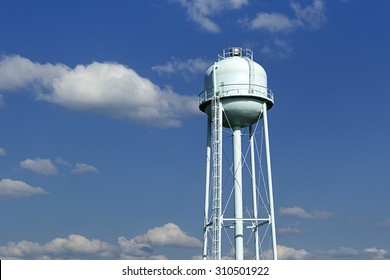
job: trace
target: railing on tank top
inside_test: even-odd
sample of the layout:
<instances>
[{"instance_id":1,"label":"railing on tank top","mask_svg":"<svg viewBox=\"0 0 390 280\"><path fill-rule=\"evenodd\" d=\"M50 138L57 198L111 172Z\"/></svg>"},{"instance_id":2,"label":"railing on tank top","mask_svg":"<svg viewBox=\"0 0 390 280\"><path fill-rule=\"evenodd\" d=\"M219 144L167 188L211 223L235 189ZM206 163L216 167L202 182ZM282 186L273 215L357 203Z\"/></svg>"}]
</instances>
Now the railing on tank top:
<instances>
[{"instance_id":1,"label":"railing on tank top","mask_svg":"<svg viewBox=\"0 0 390 280\"><path fill-rule=\"evenodd\" d=\"M250 59L251 60L253 60L253 51L249 49L244 49L240 47L230 47L228 48L222 49L218 54L218 61L222 60L229 57L235 57L237 56L242 57L246 57Z\"/></svg>"},{"instance_id":2,"label":"railing on tank top","mask_svg":"<svg viewBox=\"0 0 390 280\"><path fill-rule=\"evenodd\" d=\"M216 93L217 96L221 98L225 97L238 96L251 96L263 98L274 103L274 95L271 89L265 87L260 85L238 84L224 84L219 87L219 89ZM202 104L212 99L213 99L214 95L213 88L202 91L198 96L198 105ZM251 88L248 87L251 86Z\"/></svg>"}]
</instances>

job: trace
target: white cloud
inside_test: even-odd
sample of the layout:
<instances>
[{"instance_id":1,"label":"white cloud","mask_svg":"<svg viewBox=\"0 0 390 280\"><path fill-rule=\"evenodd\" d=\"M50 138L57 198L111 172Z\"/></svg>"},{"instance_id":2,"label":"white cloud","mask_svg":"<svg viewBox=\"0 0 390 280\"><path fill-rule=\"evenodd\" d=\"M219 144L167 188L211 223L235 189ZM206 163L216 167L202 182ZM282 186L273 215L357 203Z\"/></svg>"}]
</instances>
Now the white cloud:
<instances>
[{"instance_id":1,"label":"white cloud","mask_svg":"<svg viewBox=\"0 0 390 280\"><path fill-rule=\"evenodd\" d=\"M297 27L298 23L296 20L291 19L284 15L277 13L271 13L259 12L254 19L249 22L249 26L254 29L263 29L267 31L274 32L289 31Z\"/></svg>"},{"instance_id":2,"label":"white cloud","mask_svg":"<svg viewBox=\"0 0 390 280\"><path fill-rule=\"evenodd\" d=\"M251 20L246 19L242 21L248 26L253 29L260 29L274 33L281 32L286 32L291 31L297 28L308 28L317 29L321 27L326 21L325 10L325 5L323 0L313 0L313 3L302 8L299 3L291 2L291 7L294 13L293 17L278 13L273 13L261 12L257 13L255 17Z\"/></svg>"},{"instance_id":3,"label":"white cloud","mask_svg":"<svg viewBox=\"0 0 390 280\"><path fill-rule=\"evenodd\" d=\"M173 2L177 2L181 4L186 10L188 18L192 21L196 23L200 28L209 32L216 33L221 31L219 25L212 20L213 16L214 16L224 10L236 10L249 3L249 0L170 0Z\"/></svg>"},{"instance_id":4,"label":"white cloud","mask_svg":"<svg viewBox=\"0 0 390 280\"><path fill-rule=\"evenodd\" d=\"M47 192L41 188L39 187L33 187L22 181L15 180L9 179L1 179L0 182L0 197L28 197L32 195L39 194L47 194Z\"/></svg>"},{"instance_id":5,"label":"white cloud","mask_svg":"<svg viewBox=\"0 0 390 280\"><path fill-rule=\"evenodd\" d=\"M147 79L140 76L133 70L121 64L105 62L105 63L94 62L88 65L79 65L72 69L62 64L43 64L35 63L25 58L17 56L4 56L0 61L0 91L13 91L19 89L32 90L38 99L57 104L75 110L96 112L119 118L125 118L132 121L160 127L179 126L183 117L193 114L198 113L196 98L177 94L169 88L162 89Z\"/></svg>"},{"instance_id":6,"label":"white cloud","mask_svg":"<svg viewBox=\"0 0 390 280\"><path fill-rule=\"evenodd\" d=\"M77 257L81 255L86 256L92 256L105 258L112 257L115 250L114 246L96 239L91 240L81 235L72 234L65 238L57 238L47 243L43 246L44 252L53 256L68 256Z\"/></svg>"},{"instance_id":7,"label":"white cloud","mask_svg":"<svg viewBox=\"0 0 390 280\"><path fill-rule=\"evenodd\" d=\"M180 60L172 57L170 61L163 65L157 65L152 67L152 69L160 74L171 74L175 73L186 76L189 74L191 75L205 72L208 67L213 63L203 58L199 58L189 59L185 61Z\"/></svg>"},{"instance_id":8,"label":"white cloud","mask_svg":"<svg viewBox=\"0 0 390 280\"><path fill-rule=\"evenodd\" d=\"M283 236L297 234L301 233L301 230L297 228L293 227L286 227L282 228L279 228L277 231L278 235Z\"/></svg>"},{"instance_id":9,"label":"white cloud","mask_svg":"<svg viewBox=\"0 0 390 280\"><path fill-rule=\"evenodd\" d=\"M0 148L0 156L5 156L6 154L5 150L2 148Z\"/></svg>"},{"instance_id":10,"label":"white cloud","mask_svg":"<svg viewBox=\"0 0 390 280\"><path fill-rule=\"evenodd\" d=\"M157 227L150 230L144 235L138 236L129 240L122 236L118 238L118 244L112 244L96 239L89 239L82 235L72 234L65 238L56 238L44 244L24 240L16 243L10 242L4 246L0 246L0 258L3 259L149 259L160 260L167 259L166 255L154 254L153 246L199 247L201 242L181 231L177 225L170 223L161 227ZM157 236L161 233L162 237ZM185 245L183 242L189 242Z\"/></svg>"},{"instance_id":11,"label":"white cloud","mask_svg":"<svg viewBox=\"0 0 390 280\"><path fill-rule=\"evenodd\" d=\"M363 252L366 256L367 259L377 259L375 260L384 259L388 259L390 256L390 252L384 249L378 249L374 247L370 247L372 248L365 248L363 251Z\"/></svg>"},{"instance_id":12,"label":"white cloud","mask_svg":"<svg viewBox=\"0 0 390 280\"><path fill-rule=\"evenodd\" d=\"M71 171L73 173L79 173L77 174L89 172L99 173L96 167L83 163L76 163L74 167Z\"/></svg>"},{"instance_id":13,"label":"white cloud","mask_svg":"<svg viewBox=\"0 0 390 280\"><path fill-rule=\"evenodd\" d=\"M323 0L313 0L313 1L312 5L309 5L303 8L302 9L300 4L295 2L291 3L291 6L294 11L297 18L300 21L301 25L311 28L316 29L320 28L325 22L326 21L326 17L324 13L325 9L325 5Z\"/></svg>"},{"instance_id":14,"label":"white cloud","mask_svg":"<svg viewBox=\"0 0 390 280\"><path fill-rule=\"evenodd\" d=\"M287 216L299 218L308 219L312 218L312 215L300 207L295 207L285 208L281 207L280 209L279 207L279 214L282 216Z\"/></svg>"},{"instance_id":15,"label":"white cloud","mask_svg":"<svg viewBox=\"0 0 390 280\"><path fill-rule=\"evenodd\" d=\"M59 157L58 156L55 160L56 163L62 165L67 166L71 166L71 162L70 164L67 160L65 160Z\"/></svg>"},{"instance_id":16,"label":"white cloud","mask_svg":"<svg viewBox=\"0 0 390 280\"><path fill-rule=\"evenodd\" d=\"M33 84L38 86L47 87L51 85L55 79L67 73L70 69L66 66L62 64L42 64L34 63L28 59L20 56L3 56L0 61L0 90L7 91L12 91L19 88L24 88Z\"/></svg>"},{"instance_id":17,"label":"white cloud","mask_svg":"<svg viewBox=\"0 0 390 280\"><path fill-rule=\"evenodd\" d=\"M129 240L124 237L118 237L118 243L120 247L121 255L121 259L155 259L154 251L152 246L163 246L186 247L202 247L202 242L195 238L190 236L186 233L181 230L178 226L172 223L168 223L160 227L156 227L147 231L144 235L140 235L133 238ZM165 258L165 256L159 256L159 258Z\"/></svg>"},{"instance_id":18,"label":"white cloud","mask_svg":"<svg viewBox=\"0 0 390 280\"><path fill-rule=\"evenodd\" d=\"M9 242L6 245L0 246L0 259L124 259L163 260L168 258L164 255L154 253L153 244L142 244L135 241L135 238L129 240L124 237L118 237L118 244L112 244L96 239L89 239L82 235L72 234L65 238L56 238L44 244L25 240L18 242ZM361 250L348 247L341 247L324 251L318 250L311 252L304 249L297 249L282 245L277 245L278 259L285 260L320 259L318 260L336 259L347 259L356 260L360 259L371 260L390 259L390 251L382 248L368 247ZM272 251L268 250L264 252L264 259L272 259ZM194 256L193 259L200 259L200 256ZM228 255L223 259L232 259ZM248 256L248 251L245 255ZM166 245L170 243L163 243Z\"/></svg>"},{"instance_id":19,"label":"white cloud","mask_svg":"<svg viewBox=\"0 0 390 280\"><path fill-rule=\"evenodd\" d=\"M281 245L277 245L277 255L278 259L283 260L300 260L305 259L310 255L309 252L304 249L296 249L294 248ZM273 253L271 249L264 251L264 259L273 259Z\"/></svg>"},{"instance_id":20,"label":"white cloud","mask_svg":"<svg viewBox=\"0 0 390 280\"><path fill-rule=\"evenodd\" d=\"M51 159L45 159L37 158L35 159L27 159L20 162L20 166L22 167L44 175L57 175L58 173L57 168ZM76 163L70 171L75 174L87 173L88 172L99 173L98 169L94 166L89 164L83 163ZM73 165L65 160L61 158L56 158L54 161L58 164L69 167Z\"/></svg>"},{"instance_id":21,"label":"white cloud","mask_svg":"<svg viewBox=\"0 0 390 280\"><path fill-rule=\"evenodd\" d=\"M277 246L278 259L283 259L287 260L290 259L290 260L294 259L296 260L305 259L309 254L306 250L302 249L295 249L293 248L280 245Z\"/></svg>"},{"instance_id":22,"label":"white cloud","mask_svg":"<svg viewBox=\"0 0 390 280\"><path fill-rule=\"evenodd\" d=\"M314 211L311 213L307 212L307 211L300 207L294 206L296 207L282 208L284 207L279 208L279 214L282 216L287 216L296 218L307 219L316 219L327 218L333 215L332 213L324 211Z\"/></svg>"},{"instance_id":23,"label":"white cloud","mask_svg":"<svg viewBox=\"0 0 390 280\"><path fill-rule=\"evenodd\" d=\"M38 243L24 240L17 243L13 242L9 242L6 246L0 246L0 254L3 258L12 259L77 259L83 258L86 259L99 259L112 258L116 253L116 248L108 243L95 239L90 240L81 235L72 234L65 238L56 238L49 242L42 245Z\"/></svg>"},{"instance_id":24,"label":"white cloud","mask_svg":"<svg viewBox=\"0 0 390 280\"><path fill-rule=\"evenodd\" d=\"M56 167L52 162L50 159L45 159L37 158L35 159L27 159L23 161L20 162L20 166L26 169L28 169L40 174L46 175L57 175L58 171Z\"/></svg>"},{"instance_id":25,"label":"white cloud","mask_svg":"<svg viewBox=\"0 0 390 280\"><path fill-rule=\"evenodd\" d=\"M339 260L343 259L352 260L360 260L358 259L367 260L371 260L390 259L390 251L385 249L379 249L374 247L370 247L362 249L363 250L356 249L349 247L344 246L341 247L323 251L317 251L311 254L310 259L334 259Z\"/></svg>"},{"instance_id":26,"label":"white cloud","mask_svg":"<svg viewBox=\"0 0 390 280\"><path fill-rule=\"evenodd\" d=\"M260 50L262 54L269 56L274 57L284 58L290 56L293 52L293 48L291 47L291 43L288 41L276 38L269 42L265 42L263 46Z\"/></svg>"},{"instance_id":27,"label":"white cloud","mask_svg":"<svg viewBox=\"0 0 390 280\"><path fill-rule=\"evenodd\" d=\"M149 256L153 253L153 250L151 246L147 244L141 244L137 242L133 239L129 240L122 236L118 238L118 242L122 256L121 258L128 259L145 258Z\"/></svg>"},{"instance_id":28,"label":"white cloud","mask_svg":"<svg viewBox=\"0 0 390 280\"><path fill-rule=\"evenodd\" d=\"M134 241L138 243L144 243L149 244L166 246L187 247L202 247L202 242L195 238L190 236L186 233L181 230L178 226L172 223L168 223L160 227L156 227L149 230L146 234L134 237Z\"/></svg>"},{"instance_id":29,"label":"white cloud","mask_svg":"<svg viewBox=\"0 0 390 280\"><path fill-rule=\"evenodd\" d=\"M30 256L36 256L41 254L42 253L42 249L40 244L39 243L27 241L24 240L17 243L13 242L9 242L6 246L0 246L0 256L2 256L2 258L9 259L16 259L27 258Z\"/></svg>"},{"instance_id":30,"label":"white cloud","mask_svg":"<svg viewBox=\"0 0 390 280\"><path fill-rule=\"evenodd\" d=\"M278 259L283 260L341 260L345 259L350 260L373 260L386 259L390 258L390 251L385 249L380 249L373 247L366 248L361 250L352 248L346 246L333 249L325 250L316 250L311 252L304 249L297 249L290 247L282 245L277 245L277 249ZM264 254L265 259L272 259L272 250L267 250Z\"/></svg>"}]
</instances>

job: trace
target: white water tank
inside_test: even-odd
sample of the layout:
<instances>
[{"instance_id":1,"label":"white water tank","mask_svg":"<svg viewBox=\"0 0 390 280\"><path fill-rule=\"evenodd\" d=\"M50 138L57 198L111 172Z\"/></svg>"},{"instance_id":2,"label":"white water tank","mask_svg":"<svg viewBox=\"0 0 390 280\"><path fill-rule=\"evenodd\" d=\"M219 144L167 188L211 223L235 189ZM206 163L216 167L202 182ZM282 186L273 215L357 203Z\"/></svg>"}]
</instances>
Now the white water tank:
<instances>
[{"instance_id":1,"label":"white water tank","mask_svg":"<svg viewBox=\"0 0 390 280\"><path fill-rule=\"evenodd\" d=\"M251 50L239 48L227 48L218 53L218 61L207 70L205 74L204 85L204 90L199 96L199 108L211 118L211 101L216 95L220 100L223 107L223 127L246 127L257 122L260 118L264 102L267 102L268 109L272 107L273 103L273 94L267 87L267 76L263 67L259 64L253 61L253 53Z\"/></svg>"}]
</instances>

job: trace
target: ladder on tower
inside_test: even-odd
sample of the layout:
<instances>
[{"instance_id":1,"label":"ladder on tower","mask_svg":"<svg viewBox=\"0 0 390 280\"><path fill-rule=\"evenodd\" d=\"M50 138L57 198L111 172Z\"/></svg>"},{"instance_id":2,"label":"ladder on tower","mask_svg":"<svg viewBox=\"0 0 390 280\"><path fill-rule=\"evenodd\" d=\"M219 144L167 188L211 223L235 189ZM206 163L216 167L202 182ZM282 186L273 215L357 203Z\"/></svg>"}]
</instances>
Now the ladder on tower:
<instances>
[{"instance_id":1,"label":"ladder on tower","mask_svg":"<svg viewBox=\"0 0 390 280\"><path fill-rule=\"evenodd\" d=\"M253 92L253 87L255 80L255 70L253 60L247 58L249 69L249 89L248 89L250 94L254 93Z\"/></svg>"},{"instance_id":2,"label":"ladder on tower","mask_svg":"<svg viewBox=\"0 0 390 280\"><path fill-rule=\"evenodd\" d=\"M212 243L212 259L221 259L221 240L222 218L222 149L222 107L219 96L215 95L211 102L212 108L212 130L213 134L212 149L212 212L212 236L213 234Z\"/></svg>"}]
</instances>

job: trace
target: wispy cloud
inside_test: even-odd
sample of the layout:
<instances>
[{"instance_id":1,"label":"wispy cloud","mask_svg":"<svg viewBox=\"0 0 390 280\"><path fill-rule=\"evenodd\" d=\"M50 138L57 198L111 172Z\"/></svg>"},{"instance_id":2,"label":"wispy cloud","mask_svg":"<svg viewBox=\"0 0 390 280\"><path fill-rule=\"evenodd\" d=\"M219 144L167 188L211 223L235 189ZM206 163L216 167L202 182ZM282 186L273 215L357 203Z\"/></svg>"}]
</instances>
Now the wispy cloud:
<instances>
[{"instance_id":1,"label":"wispy cloud","mask_svg":"<svg viewBox=\"0 0 390 280\"><path fill-rule=\"evenodd\" d=\"M279 260L386 260L390 258L390 251L386 249L373 247L369 247L362 249L357 249L345 246L343 247L334 248L327 250L315 250L311 251L301 248L295 248L283 245L277 245L277 252ZM273 254L272 250L267 250L263 252L264 259L273 259ZM231 250L227 256L222 257L222 259L234 259L234 250ZM247 260L253 258L253 252L245 252L244 256ZM198 255L193 257L193 259L200 260L202 256Z\"/></svg>"},{"instance_id":2,"label":"wispy cloud","mask_svg":"<svg viewBox=\"0 0 390 280\"><path fill-rule=\"evenodd\" d=\"M306 27L316 29L320 28L325 22L326 21L326 17L324 13L325 11L325 5L323 0L313 0L312 4L302 8L300 4L295 2L291 2L291 6L295 13L297 20L299 21L300 25Z\"/></svg>"},{"instance_id":3,"label":"wispy cloud","mask_svg":"<svg viewBox=\"0 0 390 280\"><path fill-rule=\"evenodd\" d=\"M72 164L66 160L63 159L59 157L55 158L55 163L66 166L71 166Z\"/></svg>"},{"instance_id":4,"label":"wispy cloud","mask_svg":"<svg viewBox=\"0 0 390 280\"><path fill-rule=\"evenodd\" d=\"M274 38L273 40L266 42L265 42L260 51L263 55L266 55L272 57L285 58L290 56L293 52L292 44L289 41L278 38Z\"/></svg>"},{"instance_id":5,"label":"wispy cloud","mask_svg":"<svg viewBox=\"0 0 390 280\"><path fill-rule=\"evenodd\" d=\"M47 192L41 188L39 187L33 187L22 181L9 179L1 179L0 182L0 197L27 197L38 194L47 194Z\"/></svg>"},{"instance_id":6,"label":"wispy cloud","mask_svg":"<svg viewBox=\"0 0 390 280\"><path fill-rule=\"evenodd\" d=\"M179 59L172 57L170 61L162 65L156 65L151 68L160 74L177 74L182 75L186 77L189 75L193 75L199 73L203 73L212 63L212 61L207 60L203 58L194 58L183 61Z\"/></svg>"},{"instance_id":7,"label":"wispy cloud","mask_svg":"<svg viewBox=\"0 0 390 280\"><path fill-rule=\"evenodd\" d=\"M259 12L254 18L247 23L248 26L253 29L262 29L274 33L284 31L289 31L293 29L298 26L298 21L294 19L290 19L290 18L282 14L278 13L273 13Z\"/></svg>"},{"instance_id":8,"label":"wispy cloud","mask_svg":"<svg viewBox=\"0 0 390 280\"><path fill-rule=\"evenodd\" d=\"M379 227L385 229L390 229L390 218L388 218L384 220L379 222L377 225Z\"/></svg>"},{"instance_id":9,"label":"wispy cloud","mask_svg":"<svg viewBox=\"0 0 390 280\"><path fill-rule=\"evenodd\" d=\"M108 62L103 63L95 62L88 65L78 65L74 69L62 64L40 64L23 57L16 55L3 57L0 61L0 91L8 92L20 89L33 92L38 99L57 104L75 110L96 112L118 118L125 118L131 121L161 127L172 127L181 125L183 117L198 113L196 98L178 94L168 88L163 89L153 83L149 80L140 76L133 70L121 64Z\"/></svg>"},{"instance_id":10,"label":"wispy cloud","mask_svg":"<svg viewBox=\"0 0 390 280\"><path fill-rule=\"evenodd\" d=\"M6 154L6 153L5 149L0 147L0 156L5 156Z\"/></svg>"},{"instance_id":11,"label":"wispy cloud","mask_svg":"<svg viewBox=\"0 0 390 280\"><path fill-rule=\"evenodd\" d=\"M225 10L236 10L248 4L250 0L169 0L172 2L176 2L181 4L185 8L188 19L196 23L201 29L209 32L214 33L220 32L221 29L219 25L213 20L213 16Z\"/></svg>"},{"instance_id":12,"label":"wispy cloud","mask_svg":"<svg viewBox=\"0 0 390 280\"><path fill-rule=\"evenodd\" d=\"M289 247L281 245L278 245L277 247L278 257L279 259L288 260L298 260L305 259L309 254L309 252L304 249L296 249ZM271 252L267 253L270 254L270 253Z\"/></svg>"},{"instance_id":13,"label":"wispy cloud","mask_svg":"<svg viewBox=\"0 0 390 280\"><path fill-rule=\"evenodd\" d=\"M351 247L343 246L337 248L333 248L328 250L318 250L310 251L303 249L298 249L291 247L279 245L277 247L278 259L285 260L345 260L377 260L388 259L390 256L390 251L386 249L373 247L369 247L362 249L356 249ZM265 252L265 258L270 259L273 253L269 250Z\"/></svg>"},{"instance_id":14,"label":"wispy cloud","mask_svg":"<svg viewBox=\"0 0 390 280\"><path fill-rule=\"evenodd\" d=\"M284 207L279 208L279 215L284 216L303 219L319 219L331 217L333 214L329 212L325 211L318 211L318 210L311 212L309 212L300 207L294 206L296 207L282 208Z\"/></svg>"},{"instance_id":15,"label":"wispy cloud","mask_svg":"<svg viewBox=\"0 0 390 280\"><path fill-rule=\"evenodd\" d=\"M279 228L277 231L278 235L283 236L291 235L296 234L298 234L302 232L300 229L293 227L282 227L284 228Z\"/></svg>"},{"instance_id":16,"label":"wispy cloud","mask_svg":"<svg viewBox=\"0 0 390 280\"><path fill-rule=\"evenodd\" d=\"M94 166L90 164L84 163L77 163L73 164L61 158L57 158L53 161L50 159L43 159L38 157L34 159L27 159L20 162L20 166L23 168L28 169L37 173L42 174L47 176L50 175L58 175L59 173L56 164L61 165L65 167L70 168L70 172L76 174L80 174L90 172L95 173L99 173L98 169Z\"/></svg>"},{"instance_id":17,"label":"wispy cloud","mask_svg":"<svg viewBox=\"0 0 390 280\"><path fill-rule=\"evenodd\" d=\"M42 174L47 176L50 175L57 175L58 171L56 167L52 162L50 159L46 159L37 158L33 159L27 159L20 162L20 166L23 168L28 169L37 173Z\"/></svg>"},{"instance_id":18,"label":"wispy cloud","mask_svg":"<svg viewBox=\"0 0 390 280\"><path fill-rule=\"evenodd\" d=\"M97 168L92 165L87 164L83 163L76 163L74 167L71 171L72 173L76 173L78 174L90 172L97 173L99 173Z\"/></svg>"},{"instance_id":19,"label":"wispy cloud","mask_svg":"<svg viewBox=\"0 0 390 280\"><path fill-rule=\"evenodd\" d=\"M284 32L288 32L298 28L302 28L317 29L323 26L326 20L325 11L325 5L323 0L313 0L312 4L302 7L299 3L293 2L290 3L291 8L294 13L294 16L290 16L275 12L269 13L265 12L261 12L257 13L253 19L247 19L241 20L248 26L252 29L256 29L263 30L273 33Z\"/></svg>"},{"instance_id":20,"label":"wispy cloud","mask_svg":"<svg viewBox=\"0 0 390 280\"><path fill-rule=\"evenodd\" d=\"M374 247L370 247L362 249L357 249L345 246L340 247L327 250L318 250L311 253L309 259L333 259L340 260L344 259L349 260L360 260L358 259L367 260L373 260L390 259L390 250L382 249Z\"/></svg>"}]
</instances>

